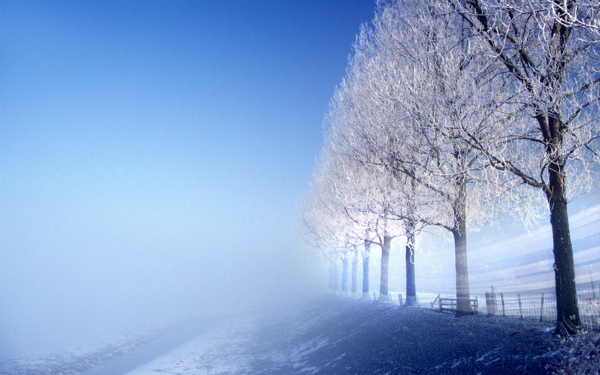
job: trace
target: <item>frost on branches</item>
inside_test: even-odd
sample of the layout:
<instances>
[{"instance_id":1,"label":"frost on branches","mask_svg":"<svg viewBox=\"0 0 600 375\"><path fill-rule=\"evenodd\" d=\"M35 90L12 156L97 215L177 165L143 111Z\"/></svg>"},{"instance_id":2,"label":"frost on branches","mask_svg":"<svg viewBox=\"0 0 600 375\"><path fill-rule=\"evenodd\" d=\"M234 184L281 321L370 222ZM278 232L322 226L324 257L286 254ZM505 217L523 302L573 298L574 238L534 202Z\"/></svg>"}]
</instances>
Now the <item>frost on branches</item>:
<instances>
[{"instance_id":1,"label":"frost on branches","mask_svg":"<svg viewBox=\"0 0 600 375\"><path fill-rule=\"evenodd\" d=\"M414 262L414 237L425 224L445 228L454 237L458 314L468 314L470 297L467 258L467 231L495 221L499 213L510 213L528 224L549 211L553 232L558 320L556 328L572 333L580 328L567 209L568 198L591 190L599 161L600 33L598 26L600 7L596 1L493 1L429 0L421 1L379 1L374 19L362 28L356 40L345 78L336 90L326 124L328 140L314 181L309 206L328 207L311 220L313 226L334 225L340 233L319 229L329 240L342 237L358 246L364 243L380 243L383 252L393 237L404 236L407 240L407 295L409 264Z\"/></svg>"}]
</instances>

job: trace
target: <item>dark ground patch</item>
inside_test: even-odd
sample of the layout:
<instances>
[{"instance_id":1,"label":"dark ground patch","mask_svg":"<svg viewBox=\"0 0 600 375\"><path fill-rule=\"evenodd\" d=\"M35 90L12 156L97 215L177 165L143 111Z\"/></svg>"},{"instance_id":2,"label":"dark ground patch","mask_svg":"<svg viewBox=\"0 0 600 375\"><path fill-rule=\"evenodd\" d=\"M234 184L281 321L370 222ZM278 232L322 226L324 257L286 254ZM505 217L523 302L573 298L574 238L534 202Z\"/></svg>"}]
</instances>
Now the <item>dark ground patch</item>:
<instances>
[{"instance_id":1,"label":"dark ground patch","mask_svg":"<svg viewBox=\"0 0 600 375\"><path fill-rule=\"evenodd\" d=\"M547 322L540 322L535 320L483 315L468 316L459 318L424 308L402 308L392 305L385 305L328 296L315 301L310 307L294 316L267 323L261 329L251 349L254 359L249 374L495 374L542 374L555 373L560 363L559 350L565 342L552 334L552 325Z\"/></svg>"}]
</instances>

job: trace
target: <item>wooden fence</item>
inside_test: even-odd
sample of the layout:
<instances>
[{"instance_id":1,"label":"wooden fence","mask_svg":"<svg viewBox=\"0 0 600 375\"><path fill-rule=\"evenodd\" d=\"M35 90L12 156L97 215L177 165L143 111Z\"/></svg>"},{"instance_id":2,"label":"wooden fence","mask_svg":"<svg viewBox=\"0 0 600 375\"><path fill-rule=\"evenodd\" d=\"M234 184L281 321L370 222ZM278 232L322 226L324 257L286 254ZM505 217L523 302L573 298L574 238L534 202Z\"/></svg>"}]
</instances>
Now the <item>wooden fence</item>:
<instances>
[{"instance_id":1,"label":"wooden fence","mask_svg":"<svg viewBox=\"0 0 600 375\"><path fill-rule=\"evenodd\" d=\"M552 293L519 293L485 292L486 312L490 315L517 316L521 318L534 318L543 321L556 321L556 296ZM588 329L600 330L600 298L592 291L581 291L577 293L582 323Z\"/></svg>"},{"instance_id":2,"label":"wooden fence","mask_svg":"<svg viewBox=\"0 0 600 375\"><path fill-rule=\"evenodd\" d=\"M453 313L457 312L458 300L457 298L447 298L439 296L435 299L439 302L439 312L449 312ZM469 303L471 310L471 314L478 314L478 298L469 299Z\"/></svg>"}]
</instances>

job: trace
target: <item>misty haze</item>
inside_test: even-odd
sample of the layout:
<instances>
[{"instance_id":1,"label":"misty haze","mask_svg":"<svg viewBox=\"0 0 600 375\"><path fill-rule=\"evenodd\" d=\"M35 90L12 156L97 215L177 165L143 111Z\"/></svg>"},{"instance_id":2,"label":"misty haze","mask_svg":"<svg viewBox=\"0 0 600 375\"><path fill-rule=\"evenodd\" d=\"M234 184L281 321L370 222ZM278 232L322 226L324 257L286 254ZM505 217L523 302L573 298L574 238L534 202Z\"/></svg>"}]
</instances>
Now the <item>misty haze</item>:
<instances>
[{"instance_id":1,"label":"misty haze","mask_svg":"<svg viewBox=\"0 0 600 375\"><path fill-rule=\"evenodd\" d=\"M600 38L598 1L385 0L261 1L155 1L151 2L0 0L0 374L439 374L549 374L598 373L600 366L600 99Z\"/></svg>"}]
</instances>

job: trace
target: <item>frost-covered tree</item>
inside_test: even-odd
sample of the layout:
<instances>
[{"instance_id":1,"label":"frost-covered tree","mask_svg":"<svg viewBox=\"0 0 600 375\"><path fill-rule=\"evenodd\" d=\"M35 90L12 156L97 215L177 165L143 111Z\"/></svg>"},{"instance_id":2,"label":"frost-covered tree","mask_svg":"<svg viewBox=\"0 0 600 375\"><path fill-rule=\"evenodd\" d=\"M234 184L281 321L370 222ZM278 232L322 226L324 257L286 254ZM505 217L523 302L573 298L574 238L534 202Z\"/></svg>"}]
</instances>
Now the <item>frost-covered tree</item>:
<instances>
[{"instance_id":1,"label":"frost-covered tree","mask_svg":"<svg viewBox=\"0 0 600 375\"><path fill-rule=\"evenodd\" d=\"M573 251L570 235L567 206L568 197L589 190L592 186L592 166L598 163L600 129L598 125L600 72L600 5L599 1L551 0L446 0L464 21L473 42L484 46L490 70L494 71L494 77L512 90L512 97L497 108L498 121L486 131L487 137L465 129L465 139L485 156L490 166L502 172L504 185L525 185L535 192L549 212L552 229L557 307L557 329L565 333L575 333L581 325L577 300ZM514 193L518 199L522 193ZM530 194L526 200L534 200Z\"/></svg>"},{"instance_id":2,"label":"frost-covered tree","mask_svg":"<svg viewBox=\"0 0 600 375\"><path fill-rule=\"evenodd\" d=\"M342 266L343 264L342 273L342 292L347 294L348 290L348 264L349 266L348 254L345 252L343 252L341 258L342 256Z\"/></svg>"},{"instance_id":3,"label":"frost-covered tree","mask_svg":"<svg viewBox=\"0 0 600 375\"><path fill-rule=\"evenodd\" d=\"M329 121L329 137L332 147L347 160L353 160L359 167L365 181L362 196L365 202L371 202L370 211L383 213L378 224L389 225L391 219L401 235L407 237L406 269L407 307L416 303L416 291L414 265L414 241L416 234L422 225L416 214L417 189L408 176L403 179L393 175L380 160L380 156L387 150L380 148L383 142L395 143L397 139L395 135L387 134L387 138L379 138L376 143L368 138L374 134L366 134L365 129L370 126L385 127L394 113L387 108L382 108L381 103L373 94L371 83L363 72L376 62L365 48L361 48L365 33L364 28L355 45L355 54L350 62L345 79L338 87L332 100ZM384 278L388 271L386 266L391 239L388 235L378 236L383 255L382 272L382 285L386 285ZM378 133L375 137L381 137Z\"/></svg>"},{"instance_id":4,"label":"frost-covered tree","mask_svg":"<svg viewBox=\"0 0 600 375\"><path fill-rule=\"evenodd\" d=\"M392 240L402 234L402 223L393 217L394 206L401 202L398 198L399 187L396 180L392 178L383 168L362 163L348 153L349 149L345 148L345 144L338 142L332 127L328 136L329 142L326 151L329 156L329 165L323 160L321 165L326 166L328 186L333 190L336 200L343 208L346 218L354 223L354 228L359 229L353 234L348 236L356 246L366 242L378 245L382 250L380 281L380 302L387 302L391 300L389 296L389 257ZM365 254L364 261L368 262L368 254ZM369 250L371 247L365 246L364 251Z\"/></svg>"},{"instance_id":5,"label":"frost-covered tree","mask_svg":"<svg viewBox=\"0 0 600 375\"><path fill-rule=\"evenodd\" d=\"M314 175L310 193L306 195L301 206L300 219L304 238L313 247L323 249L323 253L330 260L333 254L344 254L351 248L353 253L363 246L362 256L363 260L363 294L369 292L369 282L368 277L370 244L373 242L376 217L364 209L357 186L353 185L350 176L356 174L349 171L350 165L326 147L322 154L316 171Z\"/></svg>"},{"instance_id":6,"label":"frost-covered tree","mask_svg":"<svg viewBox=\"0 0 600 375\"><path fill-rule=\"evenodd\" d=\"M353 252L352 261L352 274L351 272L352 277L351 282L352 282L351 287L351 293L354 297L358 292L357 288L358 282L358 258L359 252L357 248L355 247Z\"/></svg>"},{"instance_id":7,"label":"frost-covered tree","mask_svg":"<svg viewBox=\"0 0 600 375\"><path fill-rule=\"evenodd\" d=\"M369 274L370 251L371 241L365 238L364 243L364 249L362 252L363 267L362 271L362 298L365 299L371 298L369 296L370 291Z\"/></svg>"},{"instance_id":8,"label":"frost-covered tree","mask_svg":"<svg viewBox=\"0 0 600 375\"><path fill-rule=\"evenodd\" d=\"M319 250L321 256L323 256L329 262L329 281L330 289L336 291L340 289L338 262L343 254L344 235L352 224L342 219L345 217L335 210L335 206L327 198L327 190L324 190L322 186L313 183L310 192L304 196L300 206L299 217L301 234L305 241L312 247Z\"/></svg>"},{"instance_id":9,"label":"frost-covered tree","mask_svg":"<svg viewBox=\"0 0 600 375\"><path fill-rule=\"evenodd\" d=\"M489 184L479 183L486 167L478 150L460 137L463 127L477 133L486 126L493 109L480 103L483 97L487 102L495 95L500 95L505 91L499 90L491 95L485 71L481 71L484 60L463 32L462 20L447 9L440 9L438 1L413 2L390 1L379 3L376 15L370 27L363 27L356 43L356 53L349 66L347 79L342 83L343 95L338 100L339 134L337 138L365 164L381 166L399 182L404 194L396 194L404 199L403 204L394 206L399 210L394 213L409 223L429 223L446 229L453 235L455 247L456 286L458 302L458 314L470 314L467 254L467 221L475 225L484 222L495 214L493 207L482 210L478 209L493 195L488 194Z\"/></svg>"}]
</instances>

